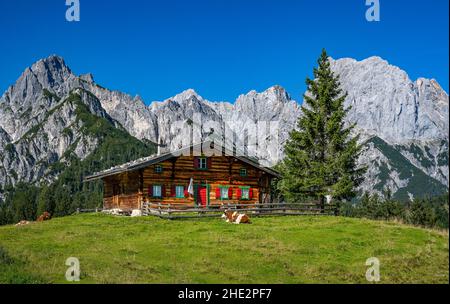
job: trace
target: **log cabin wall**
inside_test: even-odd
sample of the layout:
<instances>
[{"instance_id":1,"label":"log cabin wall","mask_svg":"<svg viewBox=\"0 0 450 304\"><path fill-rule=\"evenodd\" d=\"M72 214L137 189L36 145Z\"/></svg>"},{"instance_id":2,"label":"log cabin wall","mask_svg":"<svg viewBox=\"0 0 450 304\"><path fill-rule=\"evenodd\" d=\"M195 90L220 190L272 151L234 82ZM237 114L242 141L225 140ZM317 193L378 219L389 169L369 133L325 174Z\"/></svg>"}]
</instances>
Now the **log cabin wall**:
<instances>
[{"instance_id":1,"label":"log cabin wall","mask_svg":"<svg viewBox=\"0 0 450 304\"><path fill-rule=\"evenodd\" d=\"M196 186L204 186L207 190L207 205L219 205L223 203L237 203L241 204L262 202L270 196L270 184L272 176L257 168L230 156L220 156L208 158L208 169L195 169L195 158L191 156L182 156L151 165L138 171L124 173L104 178L104 208L140 209L143 201L168 204L181 203L192 204L199 203L198 188L195 186L196 193L194 197L190 196L176 197L175 186L183 186L183 191L187 191L190 180L192 177ZM218 195L221 188L228 188L229 198L224 200ZM162 192L162 197L154 197L154 186L158 186ZM243 191L247 191L249 198L241 198ZM246 175L241 175L244 168Z\"/></svg>"},{"instance_id":2,"label":"log cabin wall","mask_svg":"<svg viewBox=\"0 0 450 304\"><path fill-rule=\"evenodd\" d=\"M139 180L139 172L128 172L104 178L104 209L112 209L117 208L126 210L139 208L139 197L140 193L138 180Z\"/></svg>"}]
</instances>

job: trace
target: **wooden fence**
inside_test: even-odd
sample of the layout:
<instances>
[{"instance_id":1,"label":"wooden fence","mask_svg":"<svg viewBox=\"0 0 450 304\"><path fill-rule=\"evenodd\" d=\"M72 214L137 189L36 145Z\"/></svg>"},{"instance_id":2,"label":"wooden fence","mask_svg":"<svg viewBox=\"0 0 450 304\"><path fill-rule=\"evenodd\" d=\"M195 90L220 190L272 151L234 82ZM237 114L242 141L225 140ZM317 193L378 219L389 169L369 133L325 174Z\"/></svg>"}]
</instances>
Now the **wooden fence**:
<instances>
[{"instance_id":1,"label":"wooden fence","mask_svg":"<svg viewBox=\"0 0 450 304\"><path fill-rule=\"evenodd\" d=\"M318 203L312 202L310 203L267 203L245 204L241 204L225 203L220 205L216 205L204 207L198 206L191 204L172 204L150 203L144 203L142 209L143 215L150 215L168 219L196 218L211 217L220 217L225 210L234 210L248 214L250 216L275 216L298 215L315 215L319 216L326 215L337 215L337 209L335 204L327 204L323 207Z\"/></svg>"},{"instance_id":2,"label":"wooden fence","mask_svg":"<svg viewBox=\"0 0 450 304\"><path fill-rule=\"evenodd\" d=\"M85 209L77 208L74 214L87 213L96 213L101 212L104 210L101 208L89 209Z\"/></svg>"}]
</instances>

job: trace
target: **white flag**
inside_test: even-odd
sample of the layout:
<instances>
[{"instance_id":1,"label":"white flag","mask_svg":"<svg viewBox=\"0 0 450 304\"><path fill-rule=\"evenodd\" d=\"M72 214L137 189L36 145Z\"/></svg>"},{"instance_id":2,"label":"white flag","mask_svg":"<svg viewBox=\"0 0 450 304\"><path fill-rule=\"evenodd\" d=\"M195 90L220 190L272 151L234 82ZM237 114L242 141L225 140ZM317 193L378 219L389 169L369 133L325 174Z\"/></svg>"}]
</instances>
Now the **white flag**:
<instances>
[{"instance_id":1,"label":"white flag","mask_svg":"<svg viewBox=\"0 0 450 304\"><path fill-rule=\"evenodd\" d=\"M188 188L188 193L192 195L194 195L194 189L193 178L191 178L190 181Z\"/></svg>"}]
</instances>

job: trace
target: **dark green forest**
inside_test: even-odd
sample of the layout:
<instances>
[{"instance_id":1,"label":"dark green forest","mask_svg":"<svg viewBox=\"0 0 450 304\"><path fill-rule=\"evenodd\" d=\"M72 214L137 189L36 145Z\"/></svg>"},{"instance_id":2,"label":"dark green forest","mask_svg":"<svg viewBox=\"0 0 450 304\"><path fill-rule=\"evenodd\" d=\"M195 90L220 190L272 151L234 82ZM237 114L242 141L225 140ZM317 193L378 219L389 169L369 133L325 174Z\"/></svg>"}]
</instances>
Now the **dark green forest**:
<instances>
[{"instance_id":1,"label":"dark green forest","mask_svg":"<svg viewBox=\"0 0 450 304\"><path fill-rule=\"evenodd\" d=\"M392 199L388 191L383 197L375 194L372 195L365 193L359 201L355 202L344 202L339 204L339 214L343 216L365 218L377 220L390 220L399 221L408 224L425 227L445 229L449 229L449 193L438 196L430 197L417 198L412 201L408 201L404 202Z\"/></svg>"}]
</instances>

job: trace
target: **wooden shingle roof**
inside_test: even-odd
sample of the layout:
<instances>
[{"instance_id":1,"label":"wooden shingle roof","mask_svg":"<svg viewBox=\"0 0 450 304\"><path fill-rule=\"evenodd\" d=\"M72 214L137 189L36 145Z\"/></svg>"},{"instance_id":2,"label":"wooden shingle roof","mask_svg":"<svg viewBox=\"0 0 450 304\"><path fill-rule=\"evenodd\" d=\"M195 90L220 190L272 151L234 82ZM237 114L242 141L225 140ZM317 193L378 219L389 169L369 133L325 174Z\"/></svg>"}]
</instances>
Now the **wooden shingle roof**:
<instances>
[{"instance_id":1,"label":"wooden shingle roof","mask_svg":"<svg viewBox=\"0 0 450 304\"><path fill-rule=\"evenodd\" d=\"M271 168L261 166L256 158L245 156L236 149L231 150L223 147L216 148L213 141L209 141L182 148L178 150L158 155L154 155L135 160L121 165L116 166L106 170L99 172L93 174L84 178L84 182L96 180L126 172L132 172L167 160L185 155L192 155L193 150L202 152L205 147L210 151L213 150L221 155L233 157L256 168L265 172L266 173L275 177L279 177L279 173Z\"/></svg>"}]
</instances>

